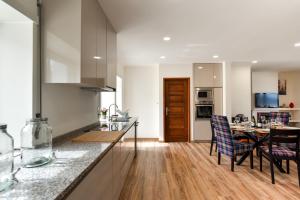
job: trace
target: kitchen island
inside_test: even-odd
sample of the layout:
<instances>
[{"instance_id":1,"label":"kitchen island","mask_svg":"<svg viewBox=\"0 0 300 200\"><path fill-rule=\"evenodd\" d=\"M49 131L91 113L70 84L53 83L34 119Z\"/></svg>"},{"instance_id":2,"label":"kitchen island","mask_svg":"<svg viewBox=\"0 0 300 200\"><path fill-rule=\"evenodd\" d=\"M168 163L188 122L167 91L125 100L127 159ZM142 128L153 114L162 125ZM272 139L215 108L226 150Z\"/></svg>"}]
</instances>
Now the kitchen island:
<instances>
[{"instance_id":1,"label":"kitchen island","mask_svg":"<svg viewBox=\"0 0 300 200\"><path fill-rule=\"evenodd\" d=\"M0 199L44 200L77 199L83 199L84 197L88 199L118 199L127 175L129 169L136 154L136 138L137 118L132 118L127 122L111 122L95 126L94 130L103 131L120 131L120 136L115 141L107 142L72 142L71 138L70 140L58 144L53 147L56 159L51 164L36 168L21 168L16 177L19 182L10 190L0 193Z\"/></svg>"}]
</instances>

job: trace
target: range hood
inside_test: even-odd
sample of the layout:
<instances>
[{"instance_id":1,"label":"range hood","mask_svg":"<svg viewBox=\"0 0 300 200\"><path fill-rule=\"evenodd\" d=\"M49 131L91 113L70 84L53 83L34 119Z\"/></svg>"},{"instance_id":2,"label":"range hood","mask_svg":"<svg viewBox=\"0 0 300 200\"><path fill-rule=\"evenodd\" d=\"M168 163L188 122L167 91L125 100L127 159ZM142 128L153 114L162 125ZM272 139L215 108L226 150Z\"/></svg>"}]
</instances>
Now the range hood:
<instances>
[{"instance_id":1,"label":"range hood","mask_svg":"<svg viewBox=\"0 0 300 200\"><path fill-rule=\"evenodd\" d=\"M106 79L104 78L82 78L81 81L83 83L79 84L82 86L80 88L84 90L86 90L96 92L114 92L117 90L114 88L106 85Z\"/></svg>"},{"instance_id":2,"label":"range hood","mask_svg":"<svg viewBox=\"0 0 300 200\"><path fill-rule=\"evenodd\" d=\"M117 89L108 86L102 87L97 87L87 86L86 86L79 87L83 90L86 90L94 92L115 92L116 90Z\"/></svg>"}]
</instances>

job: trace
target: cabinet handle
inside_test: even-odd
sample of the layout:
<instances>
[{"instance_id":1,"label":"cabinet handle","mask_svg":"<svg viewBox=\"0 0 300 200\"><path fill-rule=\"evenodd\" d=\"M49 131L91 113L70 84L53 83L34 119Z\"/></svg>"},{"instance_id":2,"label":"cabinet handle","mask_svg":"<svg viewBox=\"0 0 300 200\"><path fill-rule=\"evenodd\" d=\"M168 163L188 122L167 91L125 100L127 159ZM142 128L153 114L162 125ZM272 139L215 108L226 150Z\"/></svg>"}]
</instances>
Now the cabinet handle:
<instances>
[{"instance_id":1,"label":"cabinet handle","mask_svg":"<svg viewBox=\"0 0 300 200\"><path fill-rule=\"evenodd\" d=\"M168 115L169 110L167 106L166 108L166 116L168 116Z\"/></svg>"}]
</instances>

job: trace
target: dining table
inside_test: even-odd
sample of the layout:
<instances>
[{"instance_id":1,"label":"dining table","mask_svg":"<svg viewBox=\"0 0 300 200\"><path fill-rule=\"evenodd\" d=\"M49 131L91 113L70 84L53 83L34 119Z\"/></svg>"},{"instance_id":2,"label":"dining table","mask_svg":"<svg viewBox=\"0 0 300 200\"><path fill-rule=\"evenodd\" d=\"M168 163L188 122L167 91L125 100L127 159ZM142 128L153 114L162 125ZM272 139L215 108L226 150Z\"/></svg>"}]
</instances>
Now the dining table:
<instances>
[{"instance_id":1,"label":"dining table","mask_svg":"<svg viewBox=\"0 0 300 200\"><path fill-rule=\"evenodd\" d=\"M254 143L253 146L253 150L255 149L257 150L259 146L263 145L265 143L269 140L270 130L270 128L266 128L252 127L250 128L241 124L230 124L230 128L231 128L233 134L241 134L245 135L248 139ZM240 159L238 160L237 161L237 165L241 165L250 154L250 152L245 152L247 153L242 154ZM285 173L285 171L282 167L281 161L276 159L274 159L274 163L276 167L281 171L279 172ZM273 128L291 130L296 130L294 129L300 130L300 128L298 127L284 126L278 126ZM269 159L268 157L265 158Z\"/></svg>"}]
</instances>

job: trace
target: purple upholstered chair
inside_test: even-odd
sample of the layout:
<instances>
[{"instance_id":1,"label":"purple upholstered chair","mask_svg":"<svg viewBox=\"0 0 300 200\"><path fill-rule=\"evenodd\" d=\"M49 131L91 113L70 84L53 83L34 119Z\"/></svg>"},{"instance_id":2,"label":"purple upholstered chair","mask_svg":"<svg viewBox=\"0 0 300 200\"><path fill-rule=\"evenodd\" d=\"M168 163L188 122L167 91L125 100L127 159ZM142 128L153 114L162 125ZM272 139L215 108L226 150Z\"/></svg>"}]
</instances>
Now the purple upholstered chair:
<instances>
[{"instance_id":1,"label":"purple upholstered chair","mask_svg":"<svg viewBox=\"0 0 300 200\"><path fill-rule=\"evenodd\" d=\"M269 156L268 157L270 161L270 166L272 182L274 185L275 181L273 165L275 161L275 159L281 162L282 160L286 160L287 173L289 173L289 161L292 160L296 161L297 165L298 173L299 185L300 187L300 163L299 150L300 134L300 130L296 129L286 129L288 130L281 129L271 129L270 133L270 137L268 146L261 146L259 151L260 157L260 171L262 171L262 160L263 154L267 156ZM281 146L275 145L279 143L280 145L281 143L290 144L294 145L296 147L294 151L289 148L284 146L279 145Z\"/></svg>"},{"instance_id":2,"label":"purple upholstered chair","mask_svg":"<svg viewBox=\"0 0 300 200\"><path fill-rule=\"evenodd\" d=\"M271 112L269 115L269 119L272 120L280 119L281 123L285 124L283 125L288 125L289 123L290 117L290 113L286 112Z\"/></svg>"},{"instance_id":3,"label":"purple upholstered chair","mask_svg":"<svg viewBox=\"0 0 300 200\"><path fill-rule=\"evenodd\" d=\"M221 154L228 155L231 159L231 170L234 171L234 162L236 155L242 154L248 152L250 152L250 166L252 170L253 168L253 144L255 143L247 143L241 142L237 140L234 140L227 117L223 116L213 115L212 118L212 122L214 126L216 136L217 140L218 158L218 164L220 164L221 158Z\"/></svg>"}]
</instances>

